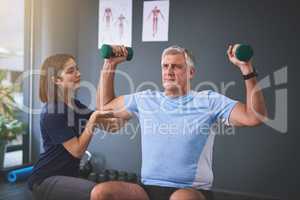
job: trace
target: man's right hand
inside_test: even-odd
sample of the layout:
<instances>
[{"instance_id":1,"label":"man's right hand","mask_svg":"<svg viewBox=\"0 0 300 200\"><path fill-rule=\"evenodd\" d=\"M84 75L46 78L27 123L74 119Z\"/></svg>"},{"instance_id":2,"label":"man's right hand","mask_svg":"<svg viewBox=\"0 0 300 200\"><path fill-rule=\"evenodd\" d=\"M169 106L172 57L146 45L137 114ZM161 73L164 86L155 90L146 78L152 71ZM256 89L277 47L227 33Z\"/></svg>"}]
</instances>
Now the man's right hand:
<instances>
[{"instance_id":1,"label":"man's right hand","mask_svg":"<svg viewBox=\"0 0 300 200\"><path fill-rule=\"evenodd\" d=\"M104 64L105 65L109 65L115 67L119 64L123 62L127 59L128 52L125 46L113 46L113 52L115 56L108 59L105 59Z\"/></svg>"}]
</instances>

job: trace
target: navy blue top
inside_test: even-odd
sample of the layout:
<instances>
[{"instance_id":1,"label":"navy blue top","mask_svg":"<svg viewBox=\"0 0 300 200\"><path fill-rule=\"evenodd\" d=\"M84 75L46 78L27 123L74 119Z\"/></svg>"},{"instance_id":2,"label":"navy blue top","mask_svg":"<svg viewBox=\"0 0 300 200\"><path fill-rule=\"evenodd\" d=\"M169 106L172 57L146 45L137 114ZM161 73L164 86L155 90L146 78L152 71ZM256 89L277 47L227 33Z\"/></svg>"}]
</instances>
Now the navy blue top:
<instances>
[{"instance_id":1,"label":"navy blue top","mask_svg":"<svg viewBox=\"0 0 300 200\"><path fill-rule=\"evenodd\" d=\"M79 137L83 130L86 123L93 111L89 109L79 101L75 99L75 105L74 110L62 102L48 103L43 106L40 118L40 122L41 134L43 141L44 152L40 154L39 160L37 162L34 166L33 172L28 181L29 188L31 191L34 184L39 184L48 177L58 175L77 177L79 174L79 167L80 159L73 156L64 148L63 143L74 137Z\"/></svg>"}]
</instances>

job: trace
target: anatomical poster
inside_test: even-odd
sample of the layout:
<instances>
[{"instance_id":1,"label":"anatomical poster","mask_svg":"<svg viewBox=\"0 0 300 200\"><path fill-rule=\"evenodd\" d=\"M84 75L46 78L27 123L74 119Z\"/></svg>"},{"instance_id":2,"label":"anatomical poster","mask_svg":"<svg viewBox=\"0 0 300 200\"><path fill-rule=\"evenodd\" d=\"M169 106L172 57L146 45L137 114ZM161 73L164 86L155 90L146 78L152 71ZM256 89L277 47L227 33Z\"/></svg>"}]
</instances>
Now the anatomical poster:
<instances>
[{"instance_id":1,"label":"anatomical poster","mask_svg":"<svg viewBox=\"0 0 300 200\"><path fill-rule=\"evenodd\" d=\"M169 18L169 1L146 1L144 2L143 15L143 24L142 41L168 41Z\"/></svg>"},{"instance_id":2,"label":"anatomical poster","mask_svg":"<svg viewBox=\"0 0 300 200\"><path fill-rule=\"evenodd\" d=\"M102 44L119 45L123 45L131 47L132 43L132 0L99 0L99 20L98 43L98 48L101 48Z\"/></svg>"}]
</instances>

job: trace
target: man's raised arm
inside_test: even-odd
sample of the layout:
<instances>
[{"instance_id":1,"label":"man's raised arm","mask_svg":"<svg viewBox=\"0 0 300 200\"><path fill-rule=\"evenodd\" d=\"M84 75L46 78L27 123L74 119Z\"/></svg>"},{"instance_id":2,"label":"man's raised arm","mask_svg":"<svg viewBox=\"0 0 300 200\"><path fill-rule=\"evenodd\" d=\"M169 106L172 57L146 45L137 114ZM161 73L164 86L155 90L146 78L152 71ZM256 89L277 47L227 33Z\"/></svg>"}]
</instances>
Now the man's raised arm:
<instances>
[{"instance_id":1,"label":"man's raised arm","mask_svg":"<svg viewBox=\"0 0 300 200\"><path fill-rule=\"evenodd\" d=\"M116 97L115 95L114 88L114 82L115 72L117 68L117 65L125 61L127 56L127 51L125 47L119 47L117 55L125 55L121 57L115 57L107 59L104 60L104 63L102 69L100 73L100 77L97 90L96 106L97 110L111 110L115 112L115 115L124 119L130 119L131 115L130 113L126 111L125 106L124 100L124 96L120 96Z\"/></svg>"},{"instance_id":2,"label":"man's raised arm","mask_svg":"<svg viewBox=\"0 0 300 200\"><path fill-rule=\"evenodd\" d=\"M235 126L256 126L264 122L267 118L267 111L263 94L257 82L255 77L245 80L246 92L246 103L238 102L232 111L230 118L230 123ZM233 51L234 47L230 45L227 52L229 60L240 69L242 74L245 75L252 73L254 69L250 61L246 62L239 61L235 56Z\"/></svg>"}]
</instances>

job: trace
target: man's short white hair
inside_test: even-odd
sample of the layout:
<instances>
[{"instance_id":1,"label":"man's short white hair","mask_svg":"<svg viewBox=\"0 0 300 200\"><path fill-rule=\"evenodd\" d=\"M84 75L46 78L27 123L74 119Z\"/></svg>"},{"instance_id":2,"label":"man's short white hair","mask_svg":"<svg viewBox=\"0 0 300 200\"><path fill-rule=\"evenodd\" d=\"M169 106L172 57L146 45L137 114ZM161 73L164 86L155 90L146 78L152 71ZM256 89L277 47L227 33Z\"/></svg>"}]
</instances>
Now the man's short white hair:
<instances>
[{"instance_id":1,"label":"man's short white hair","mask_svg":"<svg viewBox=\"0 0 300 200\"><path fill-rule=\"evenodd\" d=\"M169 47L165 49L164 50L162 54L161 61L161 62L163 62L163 58L167 55L171 55L182 54L184 55L186 64L188 67L192 67L194 68L195 66L193 57L189 51L188 53L188 50L177 45L174 45ZM162 63L160 63L162 64L164 63Z\"/></svg>"}]
</instances>

